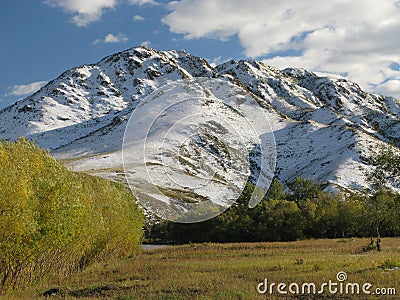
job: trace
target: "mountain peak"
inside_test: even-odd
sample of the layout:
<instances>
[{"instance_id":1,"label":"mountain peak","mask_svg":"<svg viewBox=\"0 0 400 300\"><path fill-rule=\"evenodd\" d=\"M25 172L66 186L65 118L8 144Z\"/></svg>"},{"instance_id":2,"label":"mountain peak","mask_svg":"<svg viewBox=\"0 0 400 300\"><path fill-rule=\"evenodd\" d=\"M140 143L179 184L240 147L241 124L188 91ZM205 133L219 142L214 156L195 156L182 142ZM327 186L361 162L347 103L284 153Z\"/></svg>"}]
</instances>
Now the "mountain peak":
<instances>
[{"instance_id":1,"label":"mountain peak","mask_svg":"<svg viewBox=\"0 0 400 300\"><path fill-rule=\"evenodd\" d=\"M65 72L32 95L0 111L0 138L15 139L21 135L34 140L42 147L50 149L56 157L72 159L71 168L117 179L119 174L110 170L122 167L118 156L127 119L141 100L168 83L200 77L229 80L257 99L273 128L277 145L278 160L276 173L283 182L299 176L313 179L322 183L328 182L347 188L366 187L365 172L371 168L365 158L371 155L379 145L391 140L400 141L400 101L391 97L366 93L357 84L344 79L324 77L303 69L289 68L280 70L255 60L228 61L214 68L203 58L192 55L184 50L159 51L145 46L138 46L108 56L96 63L79 66Z\"/></svg>"}]
</instances>

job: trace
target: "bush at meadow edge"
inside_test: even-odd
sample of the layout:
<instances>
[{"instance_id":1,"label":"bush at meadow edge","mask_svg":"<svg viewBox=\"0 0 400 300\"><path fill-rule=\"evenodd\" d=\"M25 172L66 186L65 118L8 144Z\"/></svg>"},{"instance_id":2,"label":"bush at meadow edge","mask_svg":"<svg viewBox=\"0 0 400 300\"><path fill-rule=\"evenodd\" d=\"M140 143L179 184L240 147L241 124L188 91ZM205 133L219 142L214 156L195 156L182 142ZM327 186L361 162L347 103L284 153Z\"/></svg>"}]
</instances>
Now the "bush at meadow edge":
<instances>
[{"instance_id":1,"label":"bush at meadow edge","mask_svg":"<svg viewBox=\"0 0 400 300\"><path fill-rule=\"evenodd\" d=\"M41 150L38 146L23 137L14 142L0 141L0 288L2 292L12 289L16 289L37 283L46 277L67 275L88 265L96 260L133 253L137 248L142 237L143 214L138 207L132 194L122 185L98 178L69 171L59 162L50 157L49 153Z\"/></svg>"}]
</instances>

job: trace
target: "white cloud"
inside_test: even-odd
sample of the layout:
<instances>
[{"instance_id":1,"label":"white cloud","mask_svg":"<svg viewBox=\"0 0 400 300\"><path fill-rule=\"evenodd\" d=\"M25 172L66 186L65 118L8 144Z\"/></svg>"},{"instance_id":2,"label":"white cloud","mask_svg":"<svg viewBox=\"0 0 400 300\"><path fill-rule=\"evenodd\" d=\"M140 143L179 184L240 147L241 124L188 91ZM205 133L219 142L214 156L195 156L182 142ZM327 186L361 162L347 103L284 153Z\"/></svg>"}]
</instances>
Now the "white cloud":
<instances>
[{"instance_id":1,"label":"white cloud","mask_svg":"<svg viewBox=\"0 0 400 300\"><path fill-rule=\"evenodd\" d=\"M128 41L128 37L127 39L126 35L120 33L116 35L110 34L106 35L104 39L104 42L107 43L122 43Z\"/></svg>"},{"instance_id":2,"label":"white cloud","mask_svg":"<svg viewBox=\"0 0 400 300\"><path fill-rule=\"evenodd\" d=\"M377 92L386 95L398 95L400 90L400 79L396 79L398 80L389 80L379 85L376 89ZM400 97L398 97L399 98L400 100Z\"/></svg>"},{"instance_id":3,"label":"white cloud","mask_svg":"<svg viewBox=\"0 0 400 300\"><path fill-rule=\"evenodd\" d=\"M217 57L216 57L210 60L210 59L208 60L209 64L213 67L215 67L225 62L230 60L231 58L224 59L220 56L219 56Z\"/></svg>"},{"instance_id":4,"label":"white cloud","mask_svg":"<svg viewBox=\"0 0 400 300\"><path fill-rule=\"evenodd\" d=\"M84 27L93 22L98 21L101 17L105 9L114 8L117 4L117 0L44 0L44 3L52 7L59 7L68 13L74 14L71 20L75 24L80 27Z\"/></svg>"},{"instance_id":5,"label":"white cloud","mask_svg":"<svg viewBox=\"0 0 400 300\"><path fill-rule=\"evenodd\" d=\"M142 16L138 15L134 15L132 18L132 21L136 22L140 21L144 21L146 19Z\"/></svg>"},{"instance_id":6,"label":"white cloud","mask_svg":"<svg viewBox=\"0 0 400 300\"><path fill-rule=\"evenodd\" d=\"M154 0L128 0L128 3L132 5L147 5L145 4L152 5L159 5L159 3Z\"/></svg>"},{"instance_id":7,"label":"white cloud","mask_svg":"<svg viewBox=\"0 0 400 300\"><path fill-rule=\"evenodd\" d=\"M96 45L100 43L124 43L128 41L129 39L125 34L119 33L115 35L111 33L108 33L104 38L100 39L97 39L91 43L94 45Z\"/></svg>"},{"instance_id":8,"label":"white cloud","mask_svg":"<svg viewBox=\"0 0 400 300\"><path fill-rule=\"evenodd\" d=\"M18 85L14 85L14 86L9 88L10 92L5 95L8 96L26 96L32 94L38 90L48 82L46 81L38 81L40 82L35 82L27 84Z\"/></svg>"},{"instance_id":9,"label":"white cloud","mask_svg":"<svg viewBox=\"0 0 400 300\"><path fill-rule=\"evenodd\" d=\"M394 62L399 63L400 38L397 38L400 31L400 8L398 0L357 0L353 1L333 0L322 2L318 0L288 0L284 1L266 0L232 0L228 1L208 0L184 0L171 2L168 6L170 13L161 20L167 24L172 32L184 35L185 39L212 38L227 40L236 34L245 50L245 54L250 57L268 57L265 62L280 68L289 67L301 67L316 71L332 73L345 73L349 79L356 81L365 89L375 91L388 91L400 98L400 91L392 86L400 80L400 71L389 67Z\"/></svg>"},{"instance_id":10,"label":"white cloud","mask_svg":"<svg viewBox=\"0 0 400 300\"><path fill-rule=\"evenodd\" d=\"M61 8L66 12L73 15L71 21L76 25L80 27L86 27L91 23L100 20L104 11L107 9L113 9L123 1L121 0L43 0L43 2L51 7L57 7ZM161 4L154 0L127 0L128 4L133 5L159 5ZM136 15L133 20L138 22L144 19L134 19L143 17Z\"/></svg>"},{"instance_id":11,"label":"white cloud","mask_svg":"<svg viewBox=\"0 0 400 300\"><path fill-rule=\"evenodd\" d=\"M143 41L141 44L141 46L150 46L151 44L151 42L147 40L148 41Z\"/></svg>"}]
</instances>

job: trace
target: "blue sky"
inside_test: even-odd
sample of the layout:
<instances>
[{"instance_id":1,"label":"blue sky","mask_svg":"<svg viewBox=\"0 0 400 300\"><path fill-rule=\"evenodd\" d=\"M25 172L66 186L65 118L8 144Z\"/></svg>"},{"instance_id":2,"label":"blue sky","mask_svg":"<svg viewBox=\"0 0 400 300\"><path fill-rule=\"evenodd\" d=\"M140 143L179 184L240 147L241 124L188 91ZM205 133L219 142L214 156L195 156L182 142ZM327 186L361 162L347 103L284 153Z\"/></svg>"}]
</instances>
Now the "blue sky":
<instances>
[{"instance_id":1,"label":"blue sky","mask_svg":"<svg viewBox=\"0 0 400 300\"><path fill-rule=\"evenodd\" d=\"M184 49L193 54L207 58L211 62L221 62L228 59L255 58L277 67L301 67L314 71L331 74L340 74L359 83L365 90L400 97L400 0L356 0L352 1L332 0L326 3L315 0L298 1L294 0L250 0L246 1L190 0L172 1L140 0L2 0L0 4L0 31L2 40L0 50L0 109L31 93L66 70L85 63L93 63L110 54L142 44L161 50L174 49Z\"/></svg>"}]
</instances>

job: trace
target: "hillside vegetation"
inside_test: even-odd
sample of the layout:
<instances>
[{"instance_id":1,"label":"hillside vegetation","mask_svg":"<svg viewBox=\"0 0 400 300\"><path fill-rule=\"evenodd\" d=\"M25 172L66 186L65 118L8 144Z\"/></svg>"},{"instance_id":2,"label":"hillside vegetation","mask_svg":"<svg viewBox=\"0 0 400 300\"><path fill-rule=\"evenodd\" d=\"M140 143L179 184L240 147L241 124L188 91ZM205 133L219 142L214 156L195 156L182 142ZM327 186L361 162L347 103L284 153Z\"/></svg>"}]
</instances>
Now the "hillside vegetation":
<instances>
[{"instance_id":1,"label":"hillside vegetation","mask_svg":"<svg viewBox=\"0 0 400 300\"><path fill-rule=\"evenodd\" d=\"M95 261L109 257L129 254L137 248L142 235L143 215L137 205L133 196L121 185L87 175L70 172L59 162L51 158L48 152L43 151L35 144L21 137L15 142L0 142L0 288L2 292L35 284L46 277L57 276L65 276L76 270L82 269Z\"/></svg>"}]
</instances>

